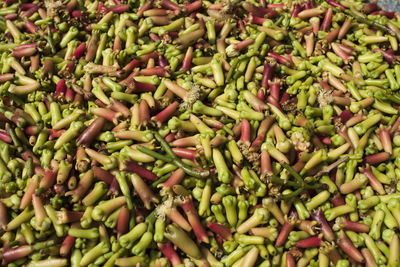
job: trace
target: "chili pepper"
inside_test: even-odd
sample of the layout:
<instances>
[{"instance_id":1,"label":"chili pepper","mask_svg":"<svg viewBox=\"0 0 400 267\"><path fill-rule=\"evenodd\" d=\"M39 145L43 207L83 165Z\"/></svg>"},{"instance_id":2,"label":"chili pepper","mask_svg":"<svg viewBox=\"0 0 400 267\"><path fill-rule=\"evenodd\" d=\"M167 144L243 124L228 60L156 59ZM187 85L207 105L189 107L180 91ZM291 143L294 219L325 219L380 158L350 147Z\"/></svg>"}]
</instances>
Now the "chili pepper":
<instances>
[{"instance_id":1,"label":"chili pepper","mask_svg":"<svg viewBox=\"0 0 400 267\"><path fill-rule=\"evenodd\" d=\"M202 257L200 251L194 242L179 228L173 225L169 225L166 229L165 235L167 239L168 239L186 253L190 256L196 259L200 259Z\"/></svg>"},{"instance_id":2,"label":"chili pepper","mask_svg":"<svg viewBox=\"0 0 400 267\"><path fill-rule=\"evenodd\" d=\"M52 233L66 241L62 250L47 249L40 253L33 252L17 262L35 265L104 265L164 264L167 259L154 260L158 248L176 267L191 258L195 264L219 263L212 253L226 265L278 265L285 260L289 266L298 258L299 266L316 263L317 249L307 249L298 257L295 246L319 245L319 265L326 266L330 261L341 266L365 260L366 265L382 262L379 252L395 266L397 257L395 240L390 247L378 241L373 244L357 233L368 233L372 240L382 238L388 245L399 222L396 185L398 146L397 130L399 69L396 60L399 31L395 14L377 10L376 5L364 5L359 2L293 3L212 3L197 1L185 5L180 2L161 1L158 6L146 1L137 5L115 1L115 5L101 2L80 4L75 0L55 5L41 5L8 0L0 13L6 19L0 25L6 43L0 46L1 61L0 91L2 95L1 120L0 190L10 194L1 199L2 228L8 231L2 239L5 252L19 242L21 232L29 245L37 238L49 239ZM172 221L182 228L189 244L193 238L210 243L210 250L200 247L187 252L180 240L173 241L182 248L175 253L170 242L155 247L153 242L163 242ZM315 222L319 221L324 240L340 244L338 249L320 240ZM125 236L136 224L143 228L128 241ZM248 17L239 19L234 14L243 11L250 13ZM334 229L325 221L324 212L329 222L335 219ZM126 177L130 179L135 193L131 193ZM207 225L213 233L206 234L202 226ZM58 259L69 251L71 258ZM354 21L361 23L363 27L352 27ZM185 216L179 209L182 200ZM156 219L154 203L159 206ZM259 257L271 259L260 262Z\"/></svg>"}]
</instances>

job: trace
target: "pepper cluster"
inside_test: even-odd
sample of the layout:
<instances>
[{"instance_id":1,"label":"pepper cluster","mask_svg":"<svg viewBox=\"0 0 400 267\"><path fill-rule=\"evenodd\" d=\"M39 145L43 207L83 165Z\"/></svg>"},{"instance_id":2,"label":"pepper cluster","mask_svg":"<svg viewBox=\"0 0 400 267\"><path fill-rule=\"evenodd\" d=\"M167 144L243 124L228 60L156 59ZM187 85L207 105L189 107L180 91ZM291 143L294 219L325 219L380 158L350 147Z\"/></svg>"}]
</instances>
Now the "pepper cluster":
<instances>
[{"instance_id":1,"label":"pepper cluster","mask_svg":"<svg viewBox=\"0 0 400 267\"><path fill-rule=\"evenodd\" d=\"M398 62L400 33L400 14L381 10L376 4L353 0L259 0L218 0L214 2L206 0L53 0L3 0L0 9L0 258L6 266L247 266L321 266L400 266L400 116L400 66Z\"/></svg>"}]
</instances>

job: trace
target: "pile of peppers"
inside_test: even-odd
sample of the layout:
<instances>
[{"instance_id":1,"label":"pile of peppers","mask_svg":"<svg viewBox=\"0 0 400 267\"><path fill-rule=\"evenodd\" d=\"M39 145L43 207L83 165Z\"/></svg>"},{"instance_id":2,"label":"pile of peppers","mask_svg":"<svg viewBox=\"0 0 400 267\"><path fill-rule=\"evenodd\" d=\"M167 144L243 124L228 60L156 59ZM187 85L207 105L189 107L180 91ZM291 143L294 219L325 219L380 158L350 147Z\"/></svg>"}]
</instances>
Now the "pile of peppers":
<instances>
[{"instance_id":1,"label":"pile of peppers","mask_svg":"<svg viewBox=\"0 0 400 267\"><path fill-rule=\"evenodd\" d=\"M367 3L356 0L215 0L3 0L0 4L0 258L2 266L58 267L63 266L172 266L295 267L400 266L400 108L400 66L399 62L400 14L379 9L375 2Z\"/></svg>"}]
</instances>

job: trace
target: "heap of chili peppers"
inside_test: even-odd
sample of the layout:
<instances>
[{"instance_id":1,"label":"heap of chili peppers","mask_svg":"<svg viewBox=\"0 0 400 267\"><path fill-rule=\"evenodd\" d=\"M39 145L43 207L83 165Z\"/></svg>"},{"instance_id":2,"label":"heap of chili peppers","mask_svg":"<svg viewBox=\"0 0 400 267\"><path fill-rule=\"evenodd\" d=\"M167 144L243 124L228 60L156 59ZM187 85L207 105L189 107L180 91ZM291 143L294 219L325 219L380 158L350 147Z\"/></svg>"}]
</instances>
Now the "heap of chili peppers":
<instances>
[{"instance_id":1,"label":"heap of chili peppers","mask_svg":"<svg viewBox=\"0 0 400 267\"><path fill-rule=\"evenodd\" d=\"M247 266L313 266L400 266L400 116L400 66L399 62L400 14L383 11L375 4L352 0L259 0L178 1L174 0L34 0L3 0L0 5L0 256L2 265L13 266Z\"/></svg>"}]
</instances>

